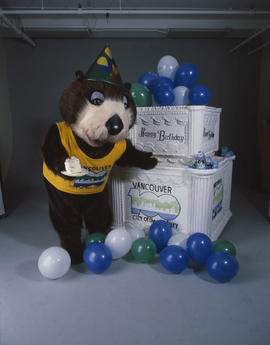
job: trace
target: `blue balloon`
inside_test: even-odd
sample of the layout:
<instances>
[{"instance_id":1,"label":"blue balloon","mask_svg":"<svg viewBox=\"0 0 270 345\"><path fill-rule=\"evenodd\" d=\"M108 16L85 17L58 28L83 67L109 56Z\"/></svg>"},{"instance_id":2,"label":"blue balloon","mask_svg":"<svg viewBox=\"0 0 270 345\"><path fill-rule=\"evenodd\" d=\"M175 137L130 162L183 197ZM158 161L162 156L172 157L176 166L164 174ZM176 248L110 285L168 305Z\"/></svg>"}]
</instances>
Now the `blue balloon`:
<instances>
[{"instance_id":1,"label":"blue balloon","mask_svg":"<svg viewBox=\"0 0 270 345\"><path fill-rule=\"evenodd\" d=\"M175 87L180 86L192 87L197 81L199 72L197 66L192 63L184 63L178 68L176 72L174 81Z\"/></svg>"},{"instance_id":2,"label":"blue balloon","mask_svg":"<svg viewBox=\"0 0 270 345\"><path fill-rule=\"evenodd\" d=\"M206 235L202 233L193 233L187 240L187 251L189 255L195 263L200 264L204 264L208 258L212 253L212 242L210 238Z\"/></svg>"},{"instance_id":3,"label":"blue balloon","mask_svg":"<svg viewBox=\"0 0 270 345\"><path fill-rule=\"evenodd\" d=\"M139 77L138 82L139 83L144 85L148 87L150 83L159 78L157 74L153 72L147 72L143 74Z\"/></svg>"},{"instance_id":4,"label":"blue balloon","mask_svg":"<svg viewBox=\"0 0 270 345\"><path fill-rule=\"evenodd\" d=\"M147 86L149 89L151 93L155 93L158 90L163 87L167 88L172 89L174 88L174 84L172 80L170 78L166 77L158 77L157 79L153 79Z\"/></svg>"},{"instance_id":5,"label":"blue balloon","mask_svg":"<svg viewBox=\"0 0 270 345\"><path fill-rule=\"evenodd\" d=\"M210 89L203 85L196 85L190 90L189 95L189 99L191 104L194 105L207 105L209 102L211 98L211 94Z\"/></svg>"},{"instance_id":6,"label":"blue balloon","mask_svg":"<svg viewBox=\"0 0 270 345\"><path fill-rule=\"evenodd\" d=\"M111 251L108 246L102 243L96 242L95 242L88 244L84 251L83 256L84 262L88 269L94 272L95 273L102 273L107 270L110 266L112 262L112 255Z\"/></svg>"},{"instance_id":7,"label":"blue balloon","mask_svg":"<svg viewBox=\"0 0 270 345\"><path fill-rule=\"evenodd\" d=\"M185 249L179 246L173 245L172 245L165 247L160 253L160 261L163 267L170 272L175 273L181 273L188 265L189 261L189 257Z\"/></svg>"},{"instance_id":8,"label":"blue balloon","mask_svg":"<svg viewBox=\"0 0 270 345\"><path fill-rule=\"evenodd\" d=\"M169 240L172 235L172 231L171 227L168 222L167 222L163 220L157 220L159 221L154 221L151 225L149 229L149 237L155 244L157 248L158 253L159 252L165 247L166 247Z\"/></svg>"},{"instance_id":9,"label":"blue balloon","mask_svg":"<svg viewBox=\"0 0 270 345\"><path fill-rule=\"evenodd\" d=\"M209 275L214 279L219 282L226 282L232 280L237 274L239 270L239 264L236 258L232 255L228 253L224 252L214 252L207 260L206 265L206 269Z\"/></svg>"},{"instance_id":10,"label":"blue balloon","mask_svg":"<svg viewBox=\"0 0 270 345\"><path fill-rule=\"evenodd\" d=\"M173 105L175 97L173 90L167 87L162 87L160 88L155 90L154 97L154 99L157 105L162 106L169 106Z\"/></svg>"}]
</instances>

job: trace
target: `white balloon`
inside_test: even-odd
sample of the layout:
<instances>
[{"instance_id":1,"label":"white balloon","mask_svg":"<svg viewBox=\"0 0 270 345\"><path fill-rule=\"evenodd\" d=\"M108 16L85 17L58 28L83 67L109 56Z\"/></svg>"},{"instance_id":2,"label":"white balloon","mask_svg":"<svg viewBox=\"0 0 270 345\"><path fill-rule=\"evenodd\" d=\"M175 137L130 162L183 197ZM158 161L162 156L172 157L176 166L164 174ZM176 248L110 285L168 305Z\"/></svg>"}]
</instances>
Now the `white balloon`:
<instances>
[{"instance_id":1,"label":"white balloon","mask_svg":"<svg viewBox=\"0 0 270 345\"><path fill-rule=\"evenodd\" d=\"M190 90L187 87L183 86L177 86L177 87L173 89L173 94L174 92L175 97L173 105L177 105L182 106L180 105L185 105L189 104L189 94Z\"/></svg>"},{"instance_id":2,"label":"white balloon","mask_svg":"<svg viewBox=\"0 0 270 345\"><path fill-rule=\"evenodd\" d=\"M123 228L117 228L109 232L105 240L105 245L107 245L110 249L112 253L112 259L116 259L120 258L128 253L130 249L132 244L132 240L131 236L128 231Z\"/></svg>"},{"instance_id":3,"label":"white balloon","mask_svg":"<svg viewBox=\"0 0 270 345\"><path fill-rule=\"evenodd\" d=\"M69 253L64 249L60 247L51 247L43 251L38 260L38 268L41 274L45 277L49 279L57 279L63 276L67 273L70 268L71 264L71 259Z\"/></svg>"},{"instance_id":4,"label":"white balloon","mask_svg":"<svg viewBox=\"0 0 270 345\"><path fill-rule=\"evenodd\" d=\"M145 237L145 232L143 230L136 227L130 227L132 228L128 228L127 230L131 236L132 242L133 242L139 238L141 238Z\"/></svg>"},{"instance_id":5,"label":"white balloon","mask_svg":"<svg viewBox=\"0 0 270 345\"><path fill-rule=\"evenodd\" d=\"M174 80L175 75L176 71L179 66L179 63L173 56L167 55L161 58L158 63L157 70L160 77L166 77L172 79L170 80Z\"/></svg>"},{"instance_id":6,"label":"white balloon","mask_svg":"<svg viewBox=\"0 0 270 345\"><path fill-rule=\"evenodd\" d=\"M186 244L188 236L187 235L182 233L177 233L179 234L174 235L170 238L168 242L168 246L170 245L174 245L184 247L182 248L186 249Z\"/></svg>"}]
</instances>

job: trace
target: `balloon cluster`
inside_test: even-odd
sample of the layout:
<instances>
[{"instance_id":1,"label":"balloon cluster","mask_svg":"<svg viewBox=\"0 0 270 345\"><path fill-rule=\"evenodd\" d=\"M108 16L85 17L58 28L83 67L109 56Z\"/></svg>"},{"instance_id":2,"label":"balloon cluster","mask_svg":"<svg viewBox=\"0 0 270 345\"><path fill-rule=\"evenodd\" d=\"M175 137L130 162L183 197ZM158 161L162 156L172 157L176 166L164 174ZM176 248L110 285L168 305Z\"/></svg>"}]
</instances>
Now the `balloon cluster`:
<instances>
[{"instance_id":1,"label":"balloon cluster","mask_svg":"<svg viewBox=\"0 0 270 345\"><path fill-rule=\"evenodd\" d=\"M189 168L202 170L207 169L216 169L219 167L219 163L218 160L213 160L212 156L208 155L207 157L203 151L199 151L195 156L195 159L191 162L188 164Z\"/></svg>"},{"instance_id":2,"label":"balloon cluster","mask_svg":"<svg viewBox=\"0 0 270 345\"><path fill-rule=\"evenodd\" d=\"M179 66L177 59L169 55L165 55L159 61L157 67L157 73L153 72L146 72L140 76L137 83L132 84L131 93L137 107L142 107L151 106L153 103L153 98L157 105L161 106L182 105L207 105L211 98L211 91L204 85L198 84L196 85L199 73L197 66L192 63L184 63Z\"/></svg>"},{"instance_id":3,"label":"balloon cluster","mask_svg":"<svg viewBox=\"0 0 270 345\"><path fill-rule=\"evenodd\" d=\"M211 277L220 282L225 282L229 281L238 273L239 267L237 259L235 258L236 250L233 244L227 241L222 240L218 240L212 243L209 237L202 233L194 233L188 237L181 233L173 235L172 230L168 222L161 220L152 222L149 230L147 238L143 230L133 228L128 230L124 228L117 228L113 230L106 236L100 233L94 233L88 236L83 256L84 262L87 268L95 273L103 273L110 267L113 259L117 259L126 255L130 250L135 260L142 263L149 263L155 258L157 253L159 253L159 259L162 266L168 271L172 273L180 273L187 268L191 258L196 263L202 265L206 265L206 269ZM44 251L39 258L38 265L41 274L49 279L56 279L61 277L68 272L71 263L69 254L63 248L57 247L51 247Z\"/></svg>"},{"instance_id":4,"label":"balloon cluster","mask_svg":"<svg viewBox=\"0 0 270 345\"><path fill-rule=\"evenodd\" d=\"M161 265L168 271L172 273L180 273L187 268L191 258L196 264L205 265L208 273L212 278L219 282L226 282L232 280L238 272L239 266L237 259L235 258L236 252L235 246L231 242L223 240L219 240L212 242L208 236L202 233L194 233L187 238L184 234L180 233L173 236L169 224L164 221L156 221L151 226L149 230L149 238L151 238L156 245L160 260Z\"/></svg>"},{"instance_id":5,"label":"balloon cluster","mask_svg":"<svg viewBox=\"0 0 270 345\"><path fill-rule=\"evenodd\" d=\"M206 270L211 277L217 281L222 283L227 282L233 279L237 274L239 270L239 264L235 256L236 254L236 249L234 245L230 242L225 240L219 240L212 242L208 236L202 233L194 233L188 238L187 243L187 251L194 262L198 264L202 264L206 266Z\"/></svg>"},{"instance_id":6,"label":"balloon cluster","mask_svg":"<svg viewBox=\"0 0 270 345\"><path fill-rule=\"evenodd\" d=\"M104 235L100 234L100 238L97 243L98 233L93 234L88 236L87 243L88 243L84 251L83 259L85 264L87 268L95 273L102 273L106 271L111 265L113 259L118 259L126 255L130 250L132 243L132 239L130 233L123 228L116 228L109 232L107 236L104 239Z\"/></svg>"}]
</instances>

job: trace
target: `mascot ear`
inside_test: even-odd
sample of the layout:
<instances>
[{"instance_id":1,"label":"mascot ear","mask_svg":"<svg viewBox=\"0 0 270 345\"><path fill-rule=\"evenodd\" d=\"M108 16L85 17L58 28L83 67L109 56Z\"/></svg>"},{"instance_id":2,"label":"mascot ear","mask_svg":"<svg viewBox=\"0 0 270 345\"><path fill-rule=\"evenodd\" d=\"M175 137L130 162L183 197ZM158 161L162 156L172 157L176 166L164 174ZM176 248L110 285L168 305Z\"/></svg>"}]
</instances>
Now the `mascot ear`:
<instances>
[{"instance_id":1,"label":"mascot ear","mask_svg":"<svg viewBox=\"0 0 270 345\"><path fill-rule=\"evenodd\" d=\"M131 83L127 82L125 82L124 85L124 87L128 89L129 91L131 88Z\"/></svg>"},{"instance_id":2,"label":"mascot ear","mask_svg":"<svg viewBox=\"0 0 270 345\"><path fill-rule=\"evenodd\" d=\"M82 72L78 70L78 71L75 72L76 78L78 80L83 80L84 79L84 75L83 72Z\"/></svg>"}]
</instances>

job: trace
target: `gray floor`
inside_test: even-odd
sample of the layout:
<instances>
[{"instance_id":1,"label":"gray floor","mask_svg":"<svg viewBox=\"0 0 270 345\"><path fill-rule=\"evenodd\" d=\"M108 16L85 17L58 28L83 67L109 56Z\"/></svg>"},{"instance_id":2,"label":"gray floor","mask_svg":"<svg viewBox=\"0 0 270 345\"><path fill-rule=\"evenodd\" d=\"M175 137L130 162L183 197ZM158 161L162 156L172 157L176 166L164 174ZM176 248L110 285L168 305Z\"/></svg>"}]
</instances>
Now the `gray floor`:
<instances>
[{"instance_id":1,"label":"gray floor","mask_svg":"<svg viewBox=\"0 0 270 345\"><path fill-rule=\"evenodd\" d=\"M269 327L270 307L270 224L242 194L234 190L232 196L232 205L233 217L221 236L237 245L240 272L232 282L224 284L215 283L204 271L196 272L192 269L187 269L180 275L167 274L157 261L150 265L136 263L128 258L115 261L110 269L102 275L95 275L86 270L83 265L72 268L66 276L56 281L49 281L42 277L37 269L37 260L42 251L48 247L59 244L56 234L52 230L47 214L46 196L30 195L8 218L0 219L0 251L1 255L0 304L0 345L7 345L85 345L89 344L94 345L200 345L204 344L231 345L270 345Z\"/></svg>"}]
</instances>

